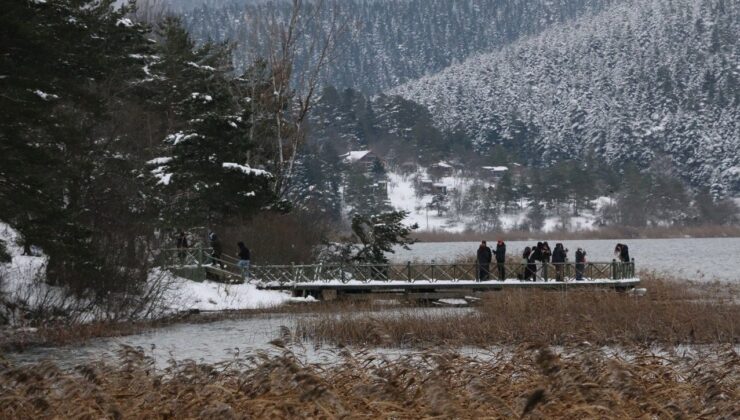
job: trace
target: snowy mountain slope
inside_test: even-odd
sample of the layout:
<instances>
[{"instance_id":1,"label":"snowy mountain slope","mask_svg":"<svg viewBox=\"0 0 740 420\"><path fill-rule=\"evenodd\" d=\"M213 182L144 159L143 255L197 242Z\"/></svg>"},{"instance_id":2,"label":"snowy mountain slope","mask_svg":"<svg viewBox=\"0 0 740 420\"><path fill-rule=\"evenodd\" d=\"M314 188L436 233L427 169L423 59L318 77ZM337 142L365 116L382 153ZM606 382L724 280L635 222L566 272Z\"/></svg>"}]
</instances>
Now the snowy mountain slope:
<instances>
[{"instance_id":1,"label":"snowy mountain slope","mask_svg":"<svg viewBox=\"0 0 740 420\"><path fill-rule=\"evenodd\" d=\"M349 30L344 31L335 57L325 72L326 84L340 88L349 87L367 93L374 93L443 69L476 53L488 51L528 34L534 34L552 25L599 11L605 6L622 0L343 0L324 2L325 8L317 19L311 19L305 29L308 39L323 39L338 14L340 22L349 22ZM259 15L275 15L279 21L287 21L291 10L291 1L258 1L250 0L186 2L193 7L181 7L178 0L163 0L174 12L181 14L194 39L236 42L234 65L239 67L251 61L249 55L263 47L266 42L262 34L254 34L253 29L258 26ZM311 51L298 44L296 68L297 73L313 60ZM306 7L311 7L315 2L305 1Z\"/></svg>"},{"instance_id":2,"label":"snowy mountain slope","mask_svg":"<svg viewBox=\"0 0 740 420\"><path fill-rule=\"evenodd\" d=\"M496 52L478 55L439 73L402 85L388 92L427 106L441 130L463 130L481 151L496 144L523 151L532 164L547 165L559 160L590 155L621 165L630 162L645 167L660 159L669 161L683 178L696 186L710 187L716 196L740 193L740 28L740 8L736 1L710 0L640 0L616 5L598 15L548 29L539 35L519 41Z\"/></svg>"}]
</instances>

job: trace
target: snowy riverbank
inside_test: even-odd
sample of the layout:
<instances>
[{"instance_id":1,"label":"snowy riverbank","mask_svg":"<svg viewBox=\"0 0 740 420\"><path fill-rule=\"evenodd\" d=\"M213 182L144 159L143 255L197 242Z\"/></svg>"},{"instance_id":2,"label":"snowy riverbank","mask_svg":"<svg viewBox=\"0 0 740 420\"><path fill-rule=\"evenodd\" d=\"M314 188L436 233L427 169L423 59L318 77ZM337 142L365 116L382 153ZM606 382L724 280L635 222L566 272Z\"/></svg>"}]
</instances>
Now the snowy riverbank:
<instances>
[{"instance_id":1,"label":"snowy riverbank","mask_svg":"<svg viewBox=\"0 0 740 420\"><path fill-rule=\"evenodd\" d=\"M43 314L54 314L54 318L65 318L80 322L90 322L102 320L110 320L113 316L108 308L97 307L87 298L76 297L63 287L49 285L45 282L46 256L22 256L22 248L17 245L18 234L6 224L0 224L0 239L5 241L8 252L12 258L11 263L0 264L0 299L4 304L0 308L0 321L13 326L20 326L26 324L28 320ZM158 269L153 269L143 290L154 298L140 314L131 314L134 318L153 319L170 316L181 312L198 311L218 311L256 309L274 307L290 302L311 302L312 298L292 298L290 294L285 292L258 290L254 284L237 284L229 285L208 281L196 282L176 276L169 272Z\"/></svg>"}]
</instances>

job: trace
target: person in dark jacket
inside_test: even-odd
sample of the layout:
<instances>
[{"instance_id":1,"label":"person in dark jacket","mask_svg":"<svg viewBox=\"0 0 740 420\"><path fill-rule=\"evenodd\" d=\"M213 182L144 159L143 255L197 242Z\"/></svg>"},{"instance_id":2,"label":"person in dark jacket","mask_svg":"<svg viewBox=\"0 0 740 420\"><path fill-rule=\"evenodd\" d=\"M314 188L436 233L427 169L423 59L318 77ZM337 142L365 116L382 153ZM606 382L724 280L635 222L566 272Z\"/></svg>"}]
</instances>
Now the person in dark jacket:
<instances>
[{"instance_id":1,"label":"person in dark jacket","mask_svg":"<svg viewBox=\"0 0 740 420\"><path fill-rule=\"evenodd\" d=\"M492 260L492 253L491 249L487 246L486 241L482 241L477 251L477 257L478 277L479 281L485 281L489 279L490 268L490 264Z\"/></svg>"},{"instance_id":2,"label":"person in dark jacket","mask_svg":"<svg viewBox=\"0 0 740 420\"><path fill-rule=\"evenodd\" d=\"M177 254L181 264L184 264L187 254L187 250L189 247L187 237L184 231L180 230L177 238L176 245L178 252Z\"/></svg>"},{"instance_id":3,"label":"person in dark jacket","mask_svg":"<svg viewBox=\"0 0 740 420\"><path fill-rule=\"evenodd\" d=\"M621 244L620 253L620 260L623 262L630 262L629 250L627 245L625 244Z\"/></svg>"},{"instance_id":4,"label":"person in dark jacket","mask_svg":"<svg viewBox=\"0 0 740 420\"><path fill-rule=\"evenodd\" d=\"M525 248L522 255L522 263L524 268L521 275L521 279L526 281L529 277L528 263L531 253L532 252L530 247L525 247Z\"/></svg>"},{"instance_id":5,"label":"person in dark jacket","mask_svg":"<svg viewBox=\"0 0 740 420\"><path fill-rule=\"evenodd\" d=\"M544 263L549 263L552 255L552 251L547 241L546 241L542 244L541 255L541 261Z\"/></svg>"},{"instance_id":6,"label":"person in dark jacket","mask_svg":"<svg viewBox=\"0 0 740 420\"><path fill-rule=\"evenodd\" d=\"M506 245L502 240L498 240L495 251L495 257L499 276L499 280L504 281L506 278L505 266L506 250Z\"/></svg>"},{"instance_id":7,"label":"person in dark jacket","mask_svg":"<svg viewBox=\"0 0 740 420\"><path fill-rule=\"evenodd\" d=\"M618 266L618 272L620 276L625 276L631 275L629 271L630 271L630 259L628 246L625 244L618 243L615 249L615 257L620 263Z\"/></svg>"},{"instance_id":8,"label":"person in dark jacket","mask_svg":"<svg viewBox=\"0 0 740 420\"><path fill-rule=\"evenodd\" d=\"M532 247L532 254L533 258L537 261L541 261L543 257L542 256L543 244L542 242L538 242L535 246Z\"/></svg>"},{"instance_id":9,"label":"person in dark jacket","mask_svg":"<svg viewBox=\"0 0 740 420\"><path fill-rule=\"evenodd\" d=\"M586 260L586 251L579 247L575 254L575 262L576 280L579 281L583 280L583 276Z\"/></svg>"},{"instance_id":10,"label":"person in dark jacket","mask_svg":"<svg viewBox=\"0 0 740 420\"><path fill-rule=\"evenodd\" d=\"M531 248L531 250L528 246L525 250L525 255L524 257L526 261L525 276L525 280L529 279L532 281L536 281L536 275L537 267L536 263L538 260L538 251L536 247ZM526 252L529 250L531 252Z\"/></svg>"},{"instance_id":11,"label":"person in dark jacket","mask_svg":"<svg viewBox=\"0 0 740 420\"><path fill-rule=\"evenodd\" d=\"M245 245L244 242L237 242L238 250L237 255L239 259L237 264L240 268L242 272L242 276L245 280L249 280L249 274L250 262L251 258L250 251Z\"/></svg>"},{"instance_id":12,"label":"person in dark jacket","mask_svg":"<svg viewBox=\"0 0 740 420\"><path fill-rule=\"evenodd\" d=\"M212 249L211 258L211 265L215 265L218 264L221 268L225 268L222 259L222 251L223 253L222 245L220 240L215 232L211 232L209 235L209 239L210 245Z\"/></svg>"},{"instance_id":13,"label":"person in dark jacket","mask_svg":"<svg viewBox=\"0 0 740 420\"><path fill-rule=\"evenodd\" d=\"M563 247L562 243L557 243L554 250L552 254L552 262L555 267L556 277L556 281L562 282L564 279L564 275L563 277L565 263L567 259L567 250Z\"/></svg>"}]
</instances>

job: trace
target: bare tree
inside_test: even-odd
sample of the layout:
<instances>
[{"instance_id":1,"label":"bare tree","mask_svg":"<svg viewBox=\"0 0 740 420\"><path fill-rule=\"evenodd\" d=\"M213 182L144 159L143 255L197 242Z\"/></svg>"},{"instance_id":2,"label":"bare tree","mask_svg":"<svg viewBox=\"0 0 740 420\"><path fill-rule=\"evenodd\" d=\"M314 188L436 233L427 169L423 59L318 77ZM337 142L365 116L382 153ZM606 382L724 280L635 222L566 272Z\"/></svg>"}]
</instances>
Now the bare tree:
<instances>
[{"instance_id":1,"label":"bare tree","mask_svg":"<svg viewBox=\"0 0 740 420\"><path fill-rule=\"evenodd\" d=\"M263 58L268 62L274 97L271 109L276 127L275 144L277 160L275 167L277 178L275 189L279 196L283 196L288 188L299 146L305 138L306 120L313 104L313 100L323 71L331 60L336 57L340 38L350 29L350 20L341 13L338 1L317 0L310 2L299 0L292 0L290 11L287 16L279 14L274 7L260 9L263 12L254 17L251 49L252 61ZM296 71L296 61L301 52L306 59L299 71ZM321 31L315 31L309 35L309 30L313 25L322 25ZM326 12L328 19L321 20Z\"/></svg>"}]
</instances>

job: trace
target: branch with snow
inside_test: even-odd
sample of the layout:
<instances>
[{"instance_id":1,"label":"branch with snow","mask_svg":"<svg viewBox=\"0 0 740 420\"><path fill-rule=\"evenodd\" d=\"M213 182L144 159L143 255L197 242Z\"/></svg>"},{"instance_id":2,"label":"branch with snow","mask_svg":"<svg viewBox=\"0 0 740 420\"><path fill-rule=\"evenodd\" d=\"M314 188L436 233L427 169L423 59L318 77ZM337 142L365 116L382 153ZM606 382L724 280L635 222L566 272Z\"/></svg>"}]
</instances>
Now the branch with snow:
<instances>
[{"instance_id":1,"label":"branch with snow","mask_svg":"<svg viewBox=\"0 0 740 420\"><path fill-rule=\"evenodd\" d=\"M225 162L222 165L223 169L239 171L247 175L262 176L270 178L274 176L269 172L264 170L251 168L249 165L243 165L235 163Z\"/></svg>"}]
</instances>

